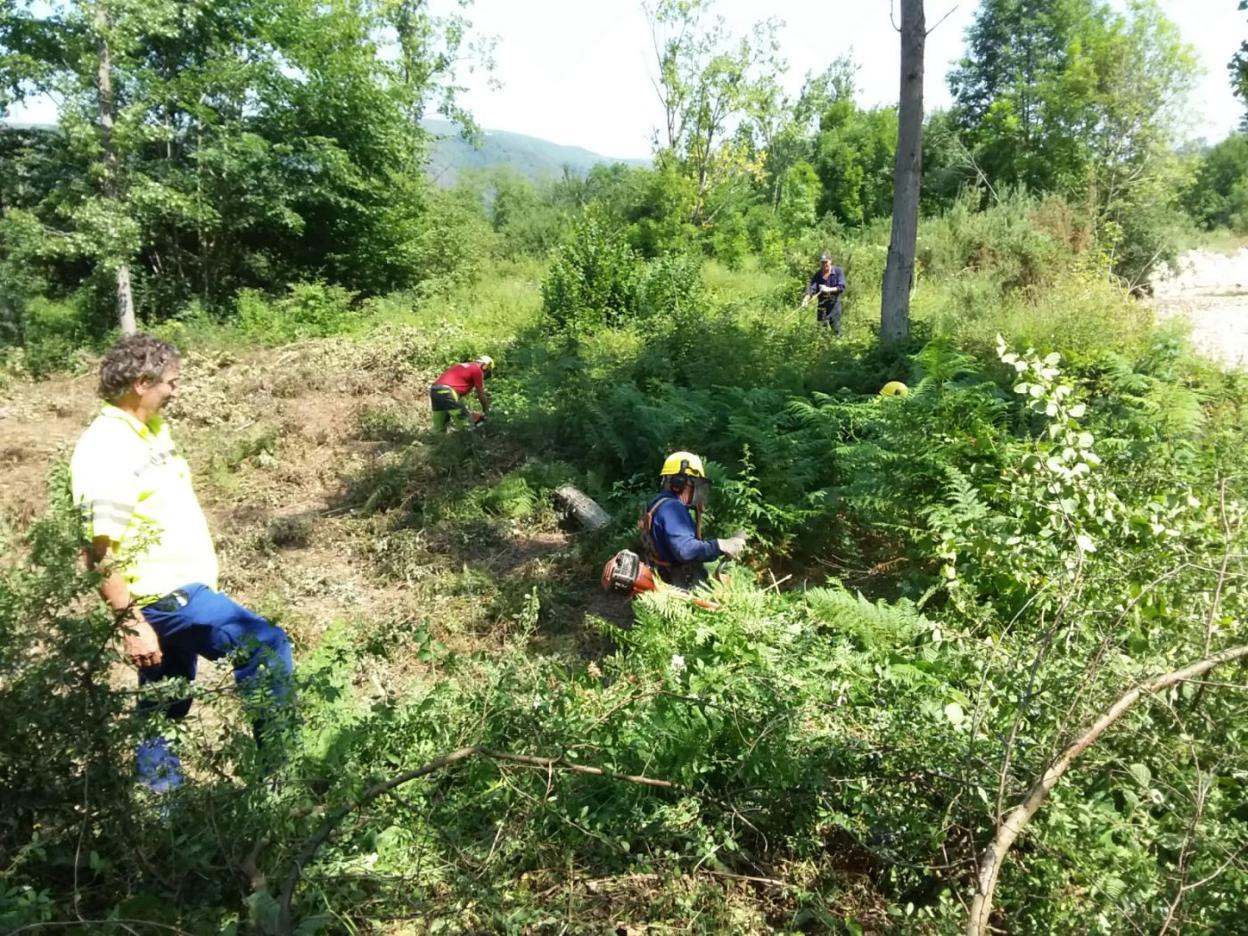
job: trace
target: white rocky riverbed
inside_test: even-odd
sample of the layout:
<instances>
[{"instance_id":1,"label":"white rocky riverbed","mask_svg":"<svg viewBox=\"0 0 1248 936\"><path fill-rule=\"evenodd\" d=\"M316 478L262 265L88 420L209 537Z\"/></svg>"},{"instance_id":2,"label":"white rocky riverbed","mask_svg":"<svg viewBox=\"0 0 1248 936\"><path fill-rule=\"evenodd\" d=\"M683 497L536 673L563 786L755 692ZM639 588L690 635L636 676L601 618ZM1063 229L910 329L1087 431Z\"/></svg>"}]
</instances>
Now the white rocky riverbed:
<instances>
[{"instance_id":1,"label":"white rocky riverbed","mask_svg":"<svg viewBox=\"0 0 1248 936\"><path fill-rule=\"evenodd\" d=\"M1163 269L1152 279L1154 308L1160 318L1182 317L1189 323L1193 342L1207 354L1233 366L1248 368L1248 247L1243 247L1233 253L1223 254L1207 250L1189 250L1179 258L1176 269Z\"/></svg>"}]
</instances>

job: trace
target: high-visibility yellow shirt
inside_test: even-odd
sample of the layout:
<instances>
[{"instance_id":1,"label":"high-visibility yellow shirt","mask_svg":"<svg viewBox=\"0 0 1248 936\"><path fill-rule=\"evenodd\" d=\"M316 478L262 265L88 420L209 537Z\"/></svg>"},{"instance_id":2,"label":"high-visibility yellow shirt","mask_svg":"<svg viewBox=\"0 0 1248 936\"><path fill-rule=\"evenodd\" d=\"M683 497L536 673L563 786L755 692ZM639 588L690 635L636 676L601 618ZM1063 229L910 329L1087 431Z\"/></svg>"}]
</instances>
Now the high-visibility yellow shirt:
<instances>
[{"instance_id":1,"label":"high-visibility yellow shirt","mask_svg":"<svg viewBox=\"0 0 1248 936\"><path fill-rule=\"evenodd\" d=\"M112 542L119 569L128 582L132 596L140 605L194 582L217 588L218 564L207 522L193 491L188 463L176 451L168 427L158 415L146 424L117 407L107 404L78 440L70 464L73 499L82 512L90 537L107 536Z\"/></svg>"}]
</instances>

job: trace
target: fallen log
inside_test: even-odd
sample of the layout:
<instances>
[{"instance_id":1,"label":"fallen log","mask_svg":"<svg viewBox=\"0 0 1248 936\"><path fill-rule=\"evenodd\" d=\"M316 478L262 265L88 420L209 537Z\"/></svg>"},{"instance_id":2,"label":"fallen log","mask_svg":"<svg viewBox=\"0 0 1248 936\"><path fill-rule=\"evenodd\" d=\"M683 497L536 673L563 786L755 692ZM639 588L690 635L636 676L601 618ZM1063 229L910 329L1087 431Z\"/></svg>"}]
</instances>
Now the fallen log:
<instances>
[{"instance_id":1,"label":"fallen log","mask_svg":"<svg viewBox=\"0 0 1248 936\"><path fill-rule=\"evenodd\" d=\"M555 490L555 497L576 519L583 528L590 531L602 529L610 524L611 516L590 497L571 484L564 484Z\"/></svg>"}]
</instances>

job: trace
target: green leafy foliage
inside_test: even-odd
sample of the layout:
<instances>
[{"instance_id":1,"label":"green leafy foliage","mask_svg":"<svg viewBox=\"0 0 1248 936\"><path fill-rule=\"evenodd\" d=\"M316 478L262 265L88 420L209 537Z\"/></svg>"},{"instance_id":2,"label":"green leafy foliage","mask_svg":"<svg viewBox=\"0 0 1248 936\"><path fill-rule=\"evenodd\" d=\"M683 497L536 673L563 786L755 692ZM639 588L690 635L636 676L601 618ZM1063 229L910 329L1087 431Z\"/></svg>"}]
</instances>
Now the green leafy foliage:
<instances>
[{"instance_id":1,"label":"green leafy foliage","mask_svg":"<svg viewBox=\"0 0 1248 936\"><path fill-rule=\"evenodd\" d=\"M257 343L278 344L302 338L329 336L345 330L354 314L355 295L339 286L328 286L322 283L298 283L291 285L285 296L271 300L256 290L243 290L237 297L238 320L244 334Z\"/></svg>"},{"instance_id":2,"label":"green leafy foliage","mask_svg":"<svg viewBox=\"0 0 1248 936\"><path fill-rule=\"evenodd\" d=\"M0 913L15 926L79 912L203 929L277 926L283 882L304 845L336 807L348 807L374 783L466 745L556 759L540 769L478 755L350 811L300 870L293 921L309 932L343 921L361 929L414 911L482 930L553 918L573 924L705 914L707 931L774 927L743 913L722 875L784 879L783 917L871 920L881 930L944 932L958 928L981 844L1067 740L1137 681L1245 639L1238 559L1244 553L1244 384L1194 363L1173 337L1136 333L1128 307L1100 308L1115 341L1074 333L1070 355L943 329L899 356L853 334L837 342L763 298L722 292L750 277L676 258L635 266L643 313L555 330L534 303L490 384L496 415L484 432L432 439L399 401L363 406L356 431L380 450L342 502L364 525L345 548L387 589L421 589L429 608L412 618L361 613L321 624L298 649L299 721L274 784L258 782L256 755L244 733L218 727L238 717L228 696L201 687L196 713L175 735L195 782L154 804L130 785L130 694L91 669L90 687L66 691L64 659L97 652L112 623L76 616L91 583L69 575L77 540L68 519L17 550L0 589L5 641L5 751L81 751L105 730L100 759L55 755L61 775L16 779L19 808L3 847L22 856L6 878ZM1127 913L1156 930L1179 894L1182 920L1225 929L1242 914L1248 883L1232 858L1244 847L1242 701L1229 675L1145 702L1083 757L1024 835L999 887L1000 919L1018 932L1045 933ZM715 613L662 593L636 601L626 630L584 605L605 555L633 542L632 524L665 452L678 446L706 455L713 484L708 533L746 528L753 549L714 589ZM471 348L495 333L523 267L498 284L494 305L453 322L426 305L430 333L378 331L368 338L367 376L430 371L441 359L428 334ZM592 493L616 518L607 530L529 560L525 535L557 536L549 492L569 480ZM229 476L286 464L285 440L268 424L212 443L217 465ZM332 543L323 518L275 516L257 530L264 556ZM644 880L637 904L566 882L569 864L602 881ZM353 306L320 286L288 299L287 314L328 303L330 323ZM1055 335L1050 307L1035 303L1027 329ZM65 730L87 692L104 714ZM1020 268L1005 250L981 272L1011 277ZM995 295L1025 303L1030 286L991 283ZM179 835L160 833L162 809L177 810ZM907 397L876 395L889 378L909 384ZM43 651L57 627L74 649ZM975 327L1012 324L1007 308ZM549 887L564 887L560 909L549 910ZM21 720L18 706L57 721ZM569 631L593 651L566 649ZM957 224L1022 224L1004 217Z\"/></svg>"},{"instance_id":3,"label":"green leafy foliage","mask_svg":"<svg viewBox=\"0 0 1248 936\"><path fill-rule=\"evenodd\" d=\"M1248 134L1238 133L1230 136L1210 149L1201 159L1196 175L1186 197L1189 213L1198 221L1208 227L1224 227L1239 233L1248 233L1248 167Z\"/></svg>"},{"instance_id":4,"label":"green leafy foliage","mask_svg":"<svg viewBox=\"0 0 1248 936\"><path fill-rule=\"evenodd\" d=\"M621 235L589 215L575 227L553 261L542 287L543 309L554 325L565 328L588 327L604 324L617 324L635 316L638 306L638 295L641 272L638 259Z\"/></svg>"},{"instance_id":5,"label":"green leafy foliage","mask_svg":"<svg viewBox=\"0 0 1248 936\"><path fill-rule=\"evenodd\" d=\"M424 5L370 5L347 0L318 6L238 2L185 10L175 4L13 4L0 27L0 43L14 52L4 59L3 84L22 95L55 87L60 117L56 128L3 134L4 177L24 180L5 195L5 208L19 208L48 234L38 239L22 238L6 225L3 252L17 254L57 288L72 289L91 276L106 278L121 264L133 265L137 305L152 318L163 318L193 298L215 308L229 304L236 290L316 278L362 293L404 288L455 272L473 259L486 228L431 188L420 172L426 141L418 117L432 103L454 119L470 122L456 106L450 71L468 37L463 17L434 15ZM102 100L96 87L101 68L111 79L113 100ZM112 105L111 132L100 132L101 106ZM383 52L382 34L397 45Z\"/></svg>"},{"instance_id":6,"label":"green leafy foliage","mask_svg":"<svg viewBox=\"0 0 1248 936\"><path fill-rule=\"evenodd\" d=\"M855 105L852 62L840 60L791 102L757 65L769 56L766 27L740 46L702 3L661 5L660 24L679 27L660 51L670 115L690 117L649 168L613 165L537 187L500 172L436 193L421 180L419 118L464 36L462 20L432 20L422 4L230 5L209 12L116 7L118 189L101 197L84 7L0 19L5 43L60 24L86 64L66 71L46 54L19 61L29 82L62 70L70 109L57 135L0 133L0 198L0 330L26 347L5 365L38 374L67 366L98 333L108 264L130 258L144 309L189 348L282 345L278 379L255 387L275 414L247 424L193 420L225 557L272 571L267 611L297 636L298 716L277 759L258 757L233 696L204 678L190 720L160 727L177 743L192 782L159 800L135 789L131 751L154 724L136 720L113 629L76 564L80 531L61 494L47 518L5 530L0 589L0 923L5 929L90 919L195 932L279 932L288 880L294 932L375 931L408 925L462 932L616 929L947 933L960 930L982 845L1072 738L1139 682L1248 639L1243 557L1248 553L1248 386L1157 331L1110 274L1136 279L1172 239L1176 192L1209 224L1233 223L1238 143L1229 141L1197 169L1165 157L1166 135L1142 104L1183 84L1183 49L1150 3L1119 14L1090 1L985 4L957 84L959 110L931 117L912 344L884 349L871 334L885 252L893 111ZM993 925L1013 932L1236 931L1248 911L1248 767L1241 669L1143 699L1076 762L1020 838L1003 872ZM750 550L711 585L712 612L668 591L613 605L595 586L604 557L635 542L635 519L667 451L703 454L713 486L706 535L746 530ZM361 396L328 508L275 504L272 488L309 450L285 430L306 389ZM420 398L438 367L488 350L500 360L484 431L433 437ZM827 248L847 271L846 337L838 340L793 311L818 253ZM606 530L572 536L561 529L551 493L570 481L613 515ZM373 785L464 746L487 748L378 796ZM346 379L331 383L322 365L331 349L350 349ZM699 110L699 94L731 108L736 132ZM290 585L296 552L314 565L302 600ZM368 595L342 581L346 568L364 568ZM909 385L904 398L877 395L893 379Z\"/></svg>"},{"instance_id":7,"label":"green leafy foliage","mask_svg":"<svg viewBox=\"0 0 1248 936\"><path fill-rule=\"evenodd\" d=\"M1246 112L1243 128L1248 129L1248 40L1245 40L1227 65L1230 76L1232 88L1235 94L1245 102ZM1240 0L1239 11L1248 10L1248 4L1244 0Z\"/></svg>"}]
</instances>

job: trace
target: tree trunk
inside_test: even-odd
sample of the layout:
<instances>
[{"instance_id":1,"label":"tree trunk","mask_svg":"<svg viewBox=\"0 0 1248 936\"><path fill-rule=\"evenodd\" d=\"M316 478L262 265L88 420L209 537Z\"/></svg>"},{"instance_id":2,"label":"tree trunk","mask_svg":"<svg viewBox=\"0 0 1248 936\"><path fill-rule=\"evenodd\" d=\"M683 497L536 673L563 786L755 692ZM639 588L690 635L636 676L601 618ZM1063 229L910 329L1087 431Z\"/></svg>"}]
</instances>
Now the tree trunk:
<instances>
[{"instance_id":1,"label":"tree trunk","mask_svg":"<svg viewBox=\"0 0 1248 936\"><path fill-rule=\"evenodd\" d=\"M113 122L113 104L111 82L111 62L107 34L109 24L107 9L101 2L96 8L95 21L98 63L97 80L102 156L105 168L103 184L106 196L116 205L118 188L117 184L118 164L112 138ZM116 270L116 289L118 322L123 335L135 334L136 324L128 261L122 260Z\"/></svg>"},{"instance_id":2,"label":"tree trunk","mask_svg":"<svg viewBox=\"0 0 1248 936\"><path fill-rule=\"evenodd\" d=\"M887 342L905 341L909 335L909 303L914 274L921 174L924 52L926 34L923 0L901 0L901 57L898 136L895 161L892 230L882 292L881 319L881 338Z\"/></svg>"},{"instance_id":3,"label":"tree trunk","mask_svg":"<svg viewBox=\"0 0 1248 936\"><path fill-rule=\"evenodd\" d=\"M135 333L137 329L132 293L129 267L128 263L122 262L116 270L116 293L118 320L119 327L123 335L130 335Z\"/></svg>"},{"instance_id":4,"label":"tree trunk","mask_svg":"<svg viewBox=\"0 0 1248 936\"><path fill-rule=\"evenodd\" d=\"M1240 659L1248 658L1248 644L1229 648L1178 670L1152 678L1129 690L1071 743L1033 785L1024 800L1009 813L997 827L993 839L980 856L975 892L970 909L966 930L967 936L984 936L988 933L994 892L1005 856L1022 830L1043 804L1051 791L1065 774L1074 760L1089 747L1143 696L1159 692L1185 681L1197 678L1217 666Z\"/></svg>"}]
</instances>

